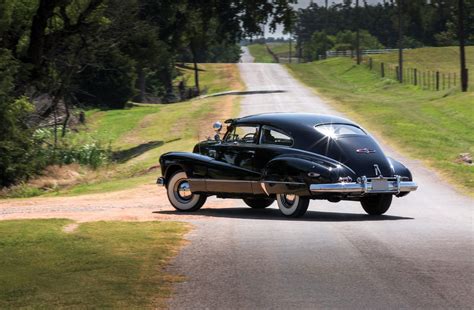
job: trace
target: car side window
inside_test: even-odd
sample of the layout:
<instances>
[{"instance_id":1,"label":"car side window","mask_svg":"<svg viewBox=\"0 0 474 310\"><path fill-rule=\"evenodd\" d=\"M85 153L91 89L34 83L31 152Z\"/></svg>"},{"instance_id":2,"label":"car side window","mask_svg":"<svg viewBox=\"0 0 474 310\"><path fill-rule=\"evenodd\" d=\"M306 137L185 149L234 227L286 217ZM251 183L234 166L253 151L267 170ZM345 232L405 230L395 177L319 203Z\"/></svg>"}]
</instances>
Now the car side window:
<instances>
[{"instance_id":1,"label":"car side window","mask_svg":"<svg viewBox=\"0 0 474 310\"><path fill-rule=\"evenodd\" d=\"M262 130L261 138L260 143L263 144L269 144L287 146L292 146L293 144L293 139L288 135L282 132L269 127L263 127Z\"/></svg>"},{"instance_id":2,"label":"car side window","mask_svg":"<svg viewBox=\"0 0 474 310\"><path fill-rule=\"evenodd\" d=\"M258 138L258 134L259 128L258 126L251 126L248 125L244 126L236 126L230 129L232 130L226 134L225 141L227 142L250 143L256 143Z\"/></svg>"}]
</instances>

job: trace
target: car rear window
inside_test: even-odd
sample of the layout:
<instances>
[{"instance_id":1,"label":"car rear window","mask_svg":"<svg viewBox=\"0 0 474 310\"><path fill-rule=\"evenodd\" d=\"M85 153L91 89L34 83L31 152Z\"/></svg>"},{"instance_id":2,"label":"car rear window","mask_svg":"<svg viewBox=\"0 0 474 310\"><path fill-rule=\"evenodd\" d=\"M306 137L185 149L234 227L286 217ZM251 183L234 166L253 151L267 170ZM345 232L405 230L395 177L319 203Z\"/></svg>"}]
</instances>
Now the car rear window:
<instances>
[{"instance_id":1,"label":"car rear window","mask_svg":"<svg viewBox=\"0 0 474 310\"><path fill-rule=\"evenodd\" d=\"M321 124L323 125L319 125L315 126L315 129L322 134L329 137L335 137L345 135L367 135L362 129L356 126L351 125L347 124Z\"/></svg>"}]
</instances>

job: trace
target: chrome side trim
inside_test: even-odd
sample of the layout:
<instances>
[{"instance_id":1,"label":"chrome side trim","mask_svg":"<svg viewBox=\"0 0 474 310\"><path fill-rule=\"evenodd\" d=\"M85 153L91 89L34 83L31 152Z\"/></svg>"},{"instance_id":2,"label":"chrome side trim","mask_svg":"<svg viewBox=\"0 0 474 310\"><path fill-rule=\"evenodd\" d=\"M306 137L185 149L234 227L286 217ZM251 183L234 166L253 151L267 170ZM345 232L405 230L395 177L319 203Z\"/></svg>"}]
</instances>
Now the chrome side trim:
<instances>
[{"instance_id":1,"label":"chrome side trim","mask_svg":"<svg viewBox=\"0 0 474 310\"><path fill-rule=\"evenodd\" d=\"M156 182L157 185L159 186L163 186L165 185L165 181L164 177L159 177Z\"/></svg>"},{"instance_id":2,"label":"chrome side trim","mask_svg":"<svg viewBox=\"0 0 474 310\"><path fill-rule=\"evenodd\" d=\"M293 182L272 181L259 181L243 180L239 180L219 179L189 179L189 181L200 181L211 182L230 183L253 183L258 182L268 184L277 184L296 185L305 185L305 183Z\"/></svg>"},{"instance_id":3,"label":"chrome side trim","mask_svg":"<svg viewBox=\"0 0 474 310\"><path fill-rule=\"evenodd\" d=\"M263 190L266 194L268 197L269 195L269 194L266 188L265 182L261 182L260 184Z\"/></svg>"},{"instance_id":4,"label":"chrome side trim","mask_svg":"<svg viewBox=\"0 0 474 310\"><path fill-rule=\"evenodd\" d=\"M241 193L260 194L270 195L277 193L292 193L296 191L304 191L309 195L308 186L306 183L291 182L271 181L240 180L218 179L199 179L192 178L188 179L192 193L193 192Z\"/></svg>"},{"instance_id":5,"label":"chrome side trim","mask_svg":"<svg viewBox=\"0 0 474 310\"><path fill-rule=\"evenodd\" d=\"M275 181L263 181L263 183L268 184L278 184L295 185L305 185L305 183L295 182L291 182Z\"/></svg>"}]
</instances>

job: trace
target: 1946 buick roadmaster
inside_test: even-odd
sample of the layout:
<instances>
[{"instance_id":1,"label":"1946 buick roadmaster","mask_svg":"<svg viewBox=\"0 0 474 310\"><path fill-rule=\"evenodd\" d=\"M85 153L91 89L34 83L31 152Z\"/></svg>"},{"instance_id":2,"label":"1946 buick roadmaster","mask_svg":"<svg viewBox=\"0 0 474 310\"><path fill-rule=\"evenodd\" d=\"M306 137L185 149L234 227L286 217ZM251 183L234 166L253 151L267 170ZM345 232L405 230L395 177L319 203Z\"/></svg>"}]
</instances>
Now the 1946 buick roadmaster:
<instances>
[{"instance_id":1,"label":"1946 buick roadmaster","mask_svg":"<svg viewBox=\"0 0 474 310\"><path fill-rule=\"evenodd\" d=\"M199 143L194 148L193 153L173 152L163 154L160 158L162 176L156 182L166 187L169 200L175 209L182 211L195 211L202 207L208 196L214 195L220 198L234 198L241 199L252 208L266 208L276 200L280 211L284 216L295 217L302 216L307 210L310 199L322 199L334 202L344 200L359 201L366 212L371 215L381 215L389 209L393 196L402 197L417 189L417 184L413 182L411 172L401 163L386 156L374 138L358 125L346 119L333 116L301 113L268 113L227 120L227 131L221 140L219 133L223 125L217 121L213 126L217 133L215 137Z\"/></svg>"}]
</instances>

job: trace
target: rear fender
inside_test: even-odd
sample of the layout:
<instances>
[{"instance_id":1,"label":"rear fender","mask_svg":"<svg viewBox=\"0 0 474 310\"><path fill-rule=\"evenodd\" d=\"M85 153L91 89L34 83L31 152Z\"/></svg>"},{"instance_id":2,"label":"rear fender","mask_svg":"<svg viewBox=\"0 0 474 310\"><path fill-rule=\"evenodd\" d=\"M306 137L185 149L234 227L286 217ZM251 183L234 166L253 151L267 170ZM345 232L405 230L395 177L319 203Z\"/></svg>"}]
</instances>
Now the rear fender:
<instances>
[{"instance_id":1,"label":"rear fender","mask_svg":"<svg viewBox=\"0 0 474 310\"><path fill-rule=\"evenodd\" d=\"M390 157L387 157L387 159L389 163L394 175L399 175L399 176L407 178L407 181L411 181L413 180L412 175L409 169L401 163L394 159Z\"/></svg>"},{"instance_id":2,"label":"rear fender","mask_svg":"<svg viewBox=\"0 0 474 310\"><path fill-rule=\"evenodd\" d=\"M263 181L297 182L309 184L318 183L332 183L337 182L340 176L354 176L354 173L348 168L343 165L338 165L331 162L322 162L319 158L317 162L310 159L284 155L277 157L269 162L264 170Z\"/></svg>"}]
</instances>

